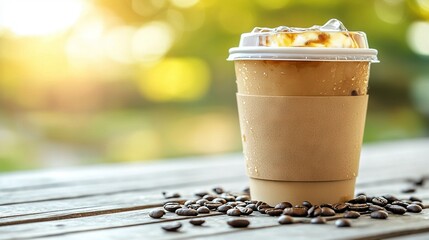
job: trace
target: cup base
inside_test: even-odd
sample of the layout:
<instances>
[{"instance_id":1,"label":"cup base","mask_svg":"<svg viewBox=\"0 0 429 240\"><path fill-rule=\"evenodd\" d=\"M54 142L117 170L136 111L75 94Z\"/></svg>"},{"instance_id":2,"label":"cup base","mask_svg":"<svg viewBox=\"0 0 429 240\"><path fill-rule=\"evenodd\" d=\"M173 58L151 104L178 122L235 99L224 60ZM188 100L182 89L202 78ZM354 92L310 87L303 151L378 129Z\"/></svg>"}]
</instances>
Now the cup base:
<instances>
[{"instance_id":1,"label":"cup base","mask_svg":"<svg viewBox=\"0 0 429 240\"><path fill-rule=\"evenodd\" d=\"M262 201L274 206L278 203L285 201L289 202L295 205L300 204L304 201L308 201L314 204L319 205L323 203L337 203L346 201L353 198L354 194L354 189L356 178L338 181L311 181L307 182L287 181L276 181L250 178L250 190L252 199Z\"/></svg>"}]
</instances>

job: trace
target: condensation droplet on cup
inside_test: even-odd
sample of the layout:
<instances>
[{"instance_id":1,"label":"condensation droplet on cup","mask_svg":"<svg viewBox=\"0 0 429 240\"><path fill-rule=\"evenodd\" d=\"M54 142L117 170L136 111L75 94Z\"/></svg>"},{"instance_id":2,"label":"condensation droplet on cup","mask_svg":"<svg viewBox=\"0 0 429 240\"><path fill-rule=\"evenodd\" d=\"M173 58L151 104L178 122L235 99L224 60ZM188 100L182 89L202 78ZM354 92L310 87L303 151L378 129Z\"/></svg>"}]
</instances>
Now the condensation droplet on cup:
<instances>
[{"instance_id":1,"label":"condensation droplet on cup","mask_svg":"<svg viewBox=\"0 0 429 240\"><path fill-rule=\"evenodd\" d=\"M350 79L353 81L355 81L356 77L354 76Z\"/></svg>"},{"instance_id":2,"label":"condensation droplet on cup","mask_svg":"<svg viewBox=\"0 0 429 240\"><path fill-rule=\"evenodd\" d=\"M335 87L332 89L335 91L338 89Z\"/></svg>"},{"instance_id":3,"label":"condensation droplet on cup","mask_svg":"<svg viewBox=\"0 0 429 240\"><path fill-rule=\"evenodd\" d=\"M257 175L258 174L258 170L256 166L254 167L254 171Z\"/></svg>"},{"instance_id":4,"label":"condensation droplet on cup","mask_svg":"<svg viewBox=\"0 0 429 240\"><path fill-rule=\"evenodd\" d=\"M242 140L245 144L246 140L246 135L244 133L242 136Z\"/></svg>"},{"instance_id":5,"label":"condensation droplet on cup","mask_svg":"<svg viewBox=\"0 0 429 240\"><path fill-rule=\"evenodd\" d=\"M263 72L264 77L267 77L267 73L265 72Z\"/></svg>"}]
</instances>

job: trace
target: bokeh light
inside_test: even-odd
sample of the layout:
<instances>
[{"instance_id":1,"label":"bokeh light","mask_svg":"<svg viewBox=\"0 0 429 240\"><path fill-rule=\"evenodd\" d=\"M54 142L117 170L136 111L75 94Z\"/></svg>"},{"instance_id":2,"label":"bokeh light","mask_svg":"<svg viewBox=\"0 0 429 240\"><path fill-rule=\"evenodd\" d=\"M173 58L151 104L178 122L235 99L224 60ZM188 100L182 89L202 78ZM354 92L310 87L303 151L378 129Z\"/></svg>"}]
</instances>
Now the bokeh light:
<instances>
[{"instance_id":1,"label":"bokeh light","mask_svg":"<svg viewBox=\"0 0 429 240\"><path fill-rule=\"evenodd\" d=\"M407 39L410 46L413 51L418 54L425 55L429 55L429 22L423 21L418 21L412 23L409 28L408 31Z\"/></svg>"}]
</instances>

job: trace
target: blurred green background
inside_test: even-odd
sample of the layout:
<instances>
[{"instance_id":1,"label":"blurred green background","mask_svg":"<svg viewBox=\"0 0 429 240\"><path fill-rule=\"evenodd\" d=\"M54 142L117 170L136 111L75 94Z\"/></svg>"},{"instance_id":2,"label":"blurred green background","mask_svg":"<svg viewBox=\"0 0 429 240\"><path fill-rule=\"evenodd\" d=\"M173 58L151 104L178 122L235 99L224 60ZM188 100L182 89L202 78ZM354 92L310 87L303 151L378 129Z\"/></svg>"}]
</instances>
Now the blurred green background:
<instances>
[{"instance_id":1,"label":"blurred green background","mask_svg":"<svg viewBox=\"0 0 429 240\"><path fill-rule=\"evenodd\" d=\"M250 31L256 26L275 27L281 25L308 27L316 24L321 25L331 18L339 18L348 29L365 31L369 38L370 47L378 49L381 63L372 65L370 85L370 102L365 135L365 142L428 136L429 122L429 0L312 1L270 0L78 0L0 0L0 171L106 162L121 162L240 151L241 145L235 99L236 86L232 63L226 61L229 48L237 45L241 33Z\"/></svg>"}]
</instances>

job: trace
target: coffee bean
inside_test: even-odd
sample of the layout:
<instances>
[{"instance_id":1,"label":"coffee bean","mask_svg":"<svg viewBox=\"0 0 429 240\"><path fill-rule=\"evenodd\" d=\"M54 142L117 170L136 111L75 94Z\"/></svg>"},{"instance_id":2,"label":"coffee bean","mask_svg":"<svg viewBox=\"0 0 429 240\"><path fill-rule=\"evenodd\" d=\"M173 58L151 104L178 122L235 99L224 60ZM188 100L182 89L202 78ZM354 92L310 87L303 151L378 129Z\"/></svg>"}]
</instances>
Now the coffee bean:
<instances>
[{"instance_id":1,"label":"coffee bean","mask_svg":"<svg viewBox=\"0 0 429 240\"><path fill-rule=\"evenodd\" d=\"M218 203L206 202L204 205L208 208L212 210L214 210L218 208L219 206L223 205L222 203Z\"/></svg>"},{"instance_id":2,"label":"coffee bean","mask_svg":"<svg viewBox=\"0 0 429 240\"><path fill-rule=\"evenodd\" d=\"M198 212L196 210L187 208L180 208L176 210L175 213L180 216L197 216L198 214Z\"/></svg>"},{"instance_id":3,"label":"coffee bean","mask_svg":"<svg viewBox=\"0 0 429 240\"><path fill-rule=\"evenodd\" d=\"M307 207L305 208L309 209L313 206L312 205L309 201L303 201L302 204L302 206Z\"/></svg>"},{"instance_id":4,"label":"coffee bean","mask_svg":"<svg viewBox=\"0 0 429 240\"><path fill-rule=\"evenodd\" d=\"M237 207L237 208L241 213L241 214L245 215L249 215L253 213L253 209L248 207Z\"/></svg>"},{"instance_id":5,"label":"coffee bean","mask_svg":"<svg viewBox=\"0 0 429 240\"><path fill-rule=\"evenodd\" d=\"M347 211L345 212L343 217L346 218L350 218L355 219L360 217L360 213L355 211Z\"/></svg>"},{"instance_id":6,"label":"coffee bean","mask_svg":"<svg viewBox=\"0 0 429 240\"><path fill-rule=\"evenodd\" d=\"M174 222L172 223L161 225L162 226L160 227L166 231L171 231L169 232L176 231L182 227L182 224L179 222Z\"/></svg>"},{"instance_id":7,"label":"coffee bean","mask_svg":"<svg viewBox=\"0 0 429 240\"><path fill-rule=\"evenodd\" d=\"M205 220L203 219L192 219L189 221L192 225L196 226L200 226L205 223Z\"/></svg>"},{"instance_id":8,"label":"coffee bean","mask_svg":"<svg viewBox=\"0 0 429 240\"><path fill-rule=\"evenodd\" d=\"M228 216L239 216L241 215L241 211L235 208L236 209L230 209L226 212Z\"/></svg>"},{"instance_id":9,"label":"coffee bean","mask_svg":"<svg viewBox=\"0 0 429 240\"><path fill-rule=\"evenodd\" d=\"M235 207L239 204L236 202L226 202L228 203L224 204L232 207Z\"/></svg>"},{"instance_id":10,"label":"coffee bean","mask_svg":"<svg viewBox=\"0 0 429 240\"><path fill-rule=\"evenodd\" d=\"M404 193L412 193L416 192L416 188L410 187L404 189L402 189L401 192Z\"/></svg>"},{"instance_id":11,"label":"coffee bean","mask_svg":"<svg viewBox=\"0 0 429 240\"><path fill-rule=\"evenodd\" d=\"M169 212L174 212L178 209L182 208L183 207L179 204L166 204L168 205L164 205L164 209Z\"/></svg>"},{"instance_id":12,"label":"coffee bean","mask_svg":"<svg viewBox=\"0 0 429 240\"><path fill-rule=\"evenodd\" d=\"M349 210L355 211L362 212L368 211L369 207L369 205L365 203L363 204L351 204L348 206Z\"/></svg>"},{"instance_id":13,"label":"coffee bean","mask_svg":"<svg viewBox=\"0 0 429 240\"><path fill-rule=\"evenodd\" d=\"M333 205L331 204L324 203L320 205L321 208L326 207L332 209L333 209Z\"/></svg>"},{"instance_id":14,"label":"coffee bean","mask_svg":"<svg viewBox=\"0 0 429 240\"><path fill-rule=\"evenodd\" d=\"M250 223L248 220L244 219L230 219L232 220L228 220L227 223L229 225L232 227L237 228L243 228L247 227Z\"/></svg>"},{"instance_id":15,"label":"coffee bean","mask_svg":"<svg viewBox=\"0 0 429 240\"><path fill-rule=\"evenodd\" d=\"M265 210L269 208L273 208L271 206L267 205L261 205L257 207L257 209L260 213L265 214L266 213Z\"/></svg>"},{"instance_id":16,"label":"coffee bean","mask_svg":"<svg viewBox=\"0 0 429 240\"><path fill-rule=\"evenodd\" d=\"M374 198L374 196L367 196L367 203L372 203L372 201Z\"/></svg>"},{"instance_id":17,"label":"coffee bean","mask_svg":"<svg viewBox=\"0 0 429 240\"><path fill-rule=\"evenodd\" d=\"M202 206L198 208L197 211L198 214L205 214L210 213L209 207L208 209L206 206Z\"/></svg>"},{"instance_id":18,"label":"coffee bean","mask_svg":"<svg viewBox=\"0 0 429 240\"><path fill-rule=\"evenodd\" d=\"M335 211L333 209L326 207L322 207L321 210L321 216L333 216L335 215Z\"/></svg>"},{"instance_id":19,"label":"coffee bean","mask_svg":"<svg viewBox=\"0 0 429 240\"><path fill-rule=\"evenodd\" d=\"M178 193L172 193L162 192L163 195L165 199L178 198L179 198L182 196Z\"/></svg>"},{"instance_id":20,"label":"coffee bean","mask_svg":"<svg viewBox=\"0 0 429 240\"><path fill-rule=\"evenodd\" d=\"M348 203L355 204L366 203L367 199L367 196L365 195L359 195L357 196L353 199L349 200Z\"/></svg>"},{"instance_id":21,"label":"coffee bean","mask_svg":"<svg viewBox=\"0 0 429 240\"><path fill-rule=\"evenodd\" d=\"M369 206L369 211L373 211L386 210L385 208L377 205L373 205L373 204Z\"/></svg>"},{"instance_id":22,"label":"coffee bean","mask_svg":"<svg viewBox=\"0 0 429 240\"><path fill-rule=\"evenodd\" d=\"M280 202L282 203L278 203L275 207L275 208L280 209L290 208L293 207L291 203L287 202Z\"/></svg>"},{"instance_id":23,"label":"coffee bean","mask_svg":"<svg viewBox=\"0 0 429 240\"><path fill-rule=\"evenodd\" d=\"M236 200L234 196L228 195L223 196L221 197L226 200L228 202L234 202Z\"/></svg>"},{"instance_id":24,"label":"coffee bean","mask_svg":"<svg viewBox=\"0 0 429 240\"><path fill-rule=\"evenodd\" d=\"M246 195L242 195L237 197L236 196L236 201L242 201L242 202L246 201L250 199L250 197Z\"/></svg>"},{"instance_id":25,"label":"coffee bean","mask_svg":"<svg viewBox=\"0 0 429 240\"><path fill-rule=\"evenodd\" d=\"M401 206L405 208L407 208L407 207L409 204L405 202L401 201L395 201L390 204L394 205L398 205Z\"/></svg>"},{"instance_id":26,"label":"coffee bean","mask_svg":"<svg viewBox=\"0 0 429 240\"><path fill-rule=\"evenodd\" d=\"M309 209L308 210L308 216L311 217L315 217L320 215L321 214L321 210L319 206L318 205L314 205Z\"/></svg>"},{"instance_id":27,"label":"coffee bean","mask_svg":"<svg viewBox=\"0 0 429 240\"><path fill-rule=\"evenodd\" d=\"M185 201L184 205L187 206L193 204L197 203L196 202L195 200L189 200Z\"/></svg>"},{"instance_id":28,"label":"coffee bean","mask_svg":"<svg viewBox=\"0 0 429 240\"><path fill-rule=\"evenodd\" d=\"M153 218L160 218L165 215L165 211L161 209L153 209L155 210L151 210L149 213L149 216Z\"/></svg>"},{"instance_id":29,"label":"coffee bean","mask_svg":"<svg viewBox=\"0 0 429 240\"><path fill-rule=\"evenodd\" d=\"M378 211L371 212L370 217L376 219L387 219L388 217L388 213L385 211L380 210Z\"/></svg>"},{"instance_id":30,"label":"coffee bean","mask_svg":"<svg viewBox=\"0 0 429 240\"><path fill-rule=\"evenodd\" d=\"M206 199L200 199L196 201L196 204L202 205L203 206L206 202L210 202Z\"/></svg>"},{"instance_id":31,"label":"coffee bean","mask_svg":"<svg viewBox=\"0 0 429 240\"><path fill-rule=\"evenodd\" d=\"M199 192L195 192L194 195L199 197L202 198L204 196L210 194L206 191L197 191Z\"/></svg>"},{"instance_id":32,"label":"coffee bean","mask_svg":"<svg viewBox=\"0 0 429 240\"><path fill-rule=\"evenodd\" d=\"M256 207L258 207L262 205L268 205L268 204L262 201L259 201L256 203Z\"/></svg>"},{"instance_id":33,"label":"coffee bean","mask_svg":"<svg viewBox=\"0 0 429 240\"><path fill-rule=\"evenodd\" d=\"M308 215L307 209L304 207L293 207L291 208L286 208L283 210L283 214L297 217L304 217Z\"/></svg>"},{"instance_id":34,"label":"coffee bean","mask_svg":"<svg viewBox=\"0 0 429 240\"><path fill-rule=\"evenodd\" d=\"M422 177L414 181L413 182L415 186L423 186L426 180L427 180L426 177Z\"/></svg>"},{"instance_id":35,"label":"coffee bean","mask_svg":"<svg viewBox=\"0 0 429 240\"><path fill-rule=\"evenodd\" d=\"M325 218L318 216L319 217L312 218L310 221L311 224L325 224L327 222Z\"/></svg>"},{"instance_id":36,"label":"coffee bean","mask_svg":"<svg viewBox=\"0 0 429 240\"><path fill-rule=\"evenodd\" d=\"M423 210L425 207L422 202L419 202L415 201L410 203L411 204L419 205Z\"/></svg>"},{"instance_id":37,"label":"coffee bean","mask_svg":"<svg viewBox=\"0 0 429 240\"><path fill-rule=\"evenodd\" d=\"M218 194L220 194L224 193L224 189L220 187L216 187L212 189L212 191Z\"/></svg>"},{"instance_id":38,"label":"coffee bean","mask_svg":"<svg viewBox=\"0 0 429 240\"><path fill-rule=\"evenodd\" d=\"M226 199L220 198L219 197L212 200L213 203L220 203L224 204L228 201L224 200Z\"/></svg>"},{"instance_id":39,"label":"coffee bean","mask_svg":"<svg viewBox=\"0 0 429 240\"><path fill-rule=\"evenodd\" d=\"M388 205L388 200L383 197L376 197L372 199L372 203L376 205L384 207L387 203Z\"/></svg>"},{"instance_id":40,"label":"coffee bean","mask_svg":"<svg viewBox=\"0 0 429 240\"><path fill-rule=\"evenodd\" d=\"M351 222L347 219L338 219L337 221L336 219L335 225L338 227L351 227Z\"/></svg>"},{"instance_id":41,"label":"coffee bean","mask_svg":"<svg viewBox=\"0 0 429 240\"><path fill-rule=\"evenodd\" d=\"M192 204L190 205L189 205L186 207L196 210L200 207L202 206L198 204Z\"/></svg>"},{"instance_id":42,"label":"coffee bean","mask_svg":"<svg viewBox=\"0 0 429 240\"><path fill-rule=\"evenodd\" d=\"M245 187L243 190L243 194L244 193L248 195L250 195L250 188L249 187Z\"/></svg>"},{"instance_id":43,"label":"coffee bean","mask_svg":"<svg viewBox=\"0 0 429 240\"><path fill-rule=\"evenodd\" d=\"M407 212L406 208L403 207L398 205L392 205L388 208L388 212L389 211L395 214L401 215L405 214L406 210Z\"/></svg>"},{"instance_id":44,"label":"coffee bean","mask_svg":"<svg viewBox=\"0 0 429 240\"><path fill-rule=\"evenodd\" d=\"M237 206L244 207L248 205L244 202L237 201L236 203L235 201L236 205Z\"/></svg>"},{"instance_id":45,"label":"coffee bean","mask_svg":"<svg viewBox=\"0 0 429 240\"><path fill-rule=\"evenodd\" d=\"M229 210L233 208L232 206L228 205L222 205L218 207L217 210L218 212L222 212L225 213Z\"/></svg>"},{"instance_id":46,"label":"coffee bean","mask_svg":"<svg viewBox=\"0 0 429 240\"><path fill-rule=\"evenodd\" d=\"M407 211L410 212L414 213L418 213L422 211L422 207L416 204L409 204L411 205L407 206Z\"/></svg>"},{"instance_id":47,"label":"coffee bean","mask_svg":"<svg viewBox=\"0 0 429 240\"><path fill-rule=\"evenodd\" d=\"M400 200L398 198L390 194L386 194L386 195L381 196L386 199L388 202L388 203L392 203L392 202Z\"/></svg>"},{"instance_id":48,"label":"coffee bean","mask_svg":"<svg viewBox=\"0 0 429 240\"><path fill-rule=\"evenodd\" d=\"M421 202L423 201L419 198L414 196L412 196L408 199L411 201L414 201Z\"/></svg>"},{"instance_id":49,"label":"coffee bean","mask_svg":"<svg viewBox=\"0 0 429 240\"><path fill-rule=\"evenodd\" d=\"M280 216L283 212L283 210L282 209L270 208L268 209L265 210L265 211L268 215L273 216Z\"/></svg>"},{"instance_id":50,"label":"coffee bean","mask_svg":"<svg viewBox=\"0 0 429 240\"><path fill-rule=\"evenodd\" d=\"M245 207L250 208L255 211L257 210L257 209L255 204L251 203L252 204L249 204Z\"/></svg>"},{"instance_id":51,"label":"coffee bean","mask_svg":"<svg viewBox=\"0 0 429 240\"><path fill-rule=\"evenodd\" d=\"M341 213L345 212L348 208L348 205L343 203L336 203L338 204L334 204L333 207L334 211L337 213Z\"/></svg>"},{"instance_id":52,"label":"coffee bean","mask_svg":"<svg viewBox=\"0 0 429 240\"><path fill-rule=\"evenodd\" d=\"M279 217L278 222L278 223L283 225L284 224L292 224L294 221L292 217L285 215L283 215Z\"/></svg>"},{"instance_id":53,"label":"coffee bean","mask_svg":"<svg viewBox=\"0 0 429 240\"><path fill-rule=\"evenodd\" d=\"M216 198L215 196L208 194L206 195L205 196L204 194L203 199L209 200L207 201L211 201Z\"/></svg>"}]
</instances>

